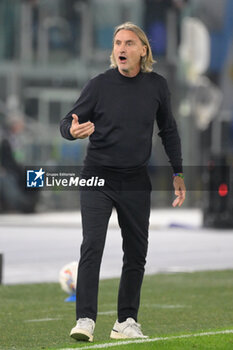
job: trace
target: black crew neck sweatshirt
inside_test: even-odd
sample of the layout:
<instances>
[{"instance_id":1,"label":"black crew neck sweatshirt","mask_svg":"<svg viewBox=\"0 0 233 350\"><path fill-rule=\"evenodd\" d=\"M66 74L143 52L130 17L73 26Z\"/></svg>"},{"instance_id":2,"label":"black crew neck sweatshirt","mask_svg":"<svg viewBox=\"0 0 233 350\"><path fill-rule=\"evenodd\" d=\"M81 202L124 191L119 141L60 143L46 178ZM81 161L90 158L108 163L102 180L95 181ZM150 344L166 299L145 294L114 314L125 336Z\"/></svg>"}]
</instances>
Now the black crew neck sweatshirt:
<instances>
[{"instance_id":1,"label":"black crew neck sweatshirt","mask_svg":"<svg viewBox=\"0 0 233 350\"><path fill-rule=\"evenodd\" d=\"M170 94L166 81L162 76L154 72L148 73L139 72L135 77L127 77L123 75L116 69L110 69L90 80L83 89L80 96L71 110L60 123L60 130L63 137L69 140L75 140L71 135L69 130L71 126L73 113L78 115L80 123L90 121L95 124L95 131L89 138L87 153L84 164L88 166L98 166L109 167L118 170L138 168L147 165L151 152L154 121L156 120L158 125L159 131L158 135L162 138L163 145L173 168L174 172L182 172L181 144L175 120L171 111Z\"/></svg>"}]
</instances>

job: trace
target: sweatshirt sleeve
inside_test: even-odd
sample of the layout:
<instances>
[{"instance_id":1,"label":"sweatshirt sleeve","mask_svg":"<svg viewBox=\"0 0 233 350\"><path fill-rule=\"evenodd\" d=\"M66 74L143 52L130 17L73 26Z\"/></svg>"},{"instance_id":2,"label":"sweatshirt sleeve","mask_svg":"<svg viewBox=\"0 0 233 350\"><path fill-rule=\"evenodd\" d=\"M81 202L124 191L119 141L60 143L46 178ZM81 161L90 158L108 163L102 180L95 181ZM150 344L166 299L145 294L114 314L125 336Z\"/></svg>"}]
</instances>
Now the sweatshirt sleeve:
<instances>
[{"instance_id":1,"label":"sweatshirt sleeve","mask_svg":"<svg viewBox=\"0 0 233 350\"><path fill-rule=\"evenodd\" d=\"M161 137L163 146L164 146L165 150L173 169L175 173L183 171L182 166L181 144L180 139L177 128L176 122L173 116L171 108L170 93L166 80L163 78L161 82L160 97L160 105L157 114L157 118L156 118L159 131L158 135Z\"/></svg>"},{"instance_id":2,"label":"sweatshirt sleeve","mask_svg":"<svg viewBox=\"0 0 233 350\"><path fill-rule=\"evenodd\" d=\"M79 119L79 123L83 123L88 121L92 121L95 106L97 101L96 94L95 82L93 78L86 84L81 92L80 96L75 103L72 108L65 117L61 120L60 125L60 129L61 135L65 138L69 140L75 140L71 134L70 133L70 129L73 118L72 119L72 114L76 114L77 115Z\"/></svg>"}]
</instances>

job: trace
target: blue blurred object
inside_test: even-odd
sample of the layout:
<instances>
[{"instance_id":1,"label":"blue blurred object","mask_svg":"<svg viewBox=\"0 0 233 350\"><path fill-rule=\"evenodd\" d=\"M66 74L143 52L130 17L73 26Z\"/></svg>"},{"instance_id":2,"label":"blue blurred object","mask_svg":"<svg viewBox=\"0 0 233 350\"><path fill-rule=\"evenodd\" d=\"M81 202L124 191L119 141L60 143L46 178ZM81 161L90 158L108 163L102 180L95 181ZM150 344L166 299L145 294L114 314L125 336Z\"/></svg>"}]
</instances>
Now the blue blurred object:
<instances>
[{"instance_id":1,"label":"blue blurred object","mask_svg":"<svg viewBox=\"0 0 233 350\"><path fill-rule=\"evenodd\" d=\"M158 55L164 55L166 51L166 29L165 24L161 21L157 21L153 23L152 23L149 28L148 33L149 39L150 37L150 42L153 53L154 52Z\"/></svg>"},{"instance_id":2,"label":"blue blurred object","mask_svg":"<svg viewBox=\"0 0 233 350\"><path fill-rule=\"evenodd\" d=\"M64 300L66 302L76 302L76 295L71 295Z\"/></svg>"},{"instance_id":3,"label":"blue blurred object","mask_svg":"<svg viewBox=\"0 0 233 350\"><path fill-rule=\"evenodd\" d=\"M109 26L108 25L97 28L95 35L96 33L96 45L98 49L102 49L103 50L107 49L111 49L112 45L112 39L114 31L113 27L109 25Z\"/></svg>"},{"instance_id":4,"label":"blue blurred object","mask_svg":"<svg viewBox=\"0 0 233 350\"><path fill-rule=\"evenodd\" d=\"M224 18L222 30L218 32L214 32L210 33L211 39L211 55L210 70L219 72L222 68L225 62L230 43L232 39L233 29L233 0L227 0L226 5Z\"/></svg>"},{"instance_id":5,"label":"blue blurred object","mask_svg":"<svg viewBox=\"0 0 233 350\"><path fill-rule=\"evenodd\" d=\"M81 162L82 146L79 145L81 144L76 143L70 144L72 143L62 143L60 151L61 156L61 160L65 163L69 163L68 164L72 161L76 163L78 163L80 160Z\"/></svg>"}]
</instances>

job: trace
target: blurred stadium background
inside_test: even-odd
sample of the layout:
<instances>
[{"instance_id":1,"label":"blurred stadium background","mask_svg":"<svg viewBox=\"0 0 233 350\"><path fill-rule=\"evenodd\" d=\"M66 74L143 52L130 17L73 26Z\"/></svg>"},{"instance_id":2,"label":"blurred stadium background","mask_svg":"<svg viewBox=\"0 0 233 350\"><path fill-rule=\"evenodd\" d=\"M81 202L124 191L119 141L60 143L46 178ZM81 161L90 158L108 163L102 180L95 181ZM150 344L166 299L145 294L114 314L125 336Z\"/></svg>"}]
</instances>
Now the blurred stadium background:
<instances>
[{"instance_id":1,"label":"blurred stadium background","mask_svg":"<svg viewBox=\"0 0 233 350\"><path fill-rule=\"evenodd\" d=\"M232 217L233 201L229 191L232 180L233 144L233 0L84 0L0 0L0 199L0 213L17 212L39 212L76 209L79 205L77 191L44 191L27 193L21 184L25 182L24 166L81 165L85 152L87 141L70 142L61 138L59 130L60 119L65 115L77 98L86 81L108 68L114 27L125 21L131 21L142 27L149 37L154 56L157 62L153 69L167 78L172 95L173 110L177 121L182 141L183 154L188 192L185 207L190 208L202 207L206 214L205 225L233 227ZM151 165L168 165L160 139L155 137L151 161ZM152 195L153 208L171 206L171 191L154 191ZM219 186L226 182L228 187L219 192ZM202 183L206 183L209 191L203 191ZM156 181L161 181L151 172ZM199 169L208 169L207 173ZM216 223L216 216L221 214Z\"/></svg>"}]
</instances>

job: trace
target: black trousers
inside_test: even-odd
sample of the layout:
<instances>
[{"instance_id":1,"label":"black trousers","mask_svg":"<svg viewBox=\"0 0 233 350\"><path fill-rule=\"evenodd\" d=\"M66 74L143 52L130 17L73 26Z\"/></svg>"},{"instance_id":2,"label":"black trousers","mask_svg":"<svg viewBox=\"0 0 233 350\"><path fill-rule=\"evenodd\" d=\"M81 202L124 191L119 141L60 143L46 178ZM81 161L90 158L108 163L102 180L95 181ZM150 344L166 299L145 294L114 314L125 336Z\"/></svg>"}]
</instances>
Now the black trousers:
<instances>
[{"instance_id":1,"label":"black trousers","mask_svg":"<svg viewBox=\"0 0 233 350\"><path fill-rule=\"evenodd\" d=\"M122 322L129 317L133 317L137 322L137 317L140 300L140 294L146 260L148 241L148 233L150 209L150 197L151 187L149 178L146 169L137 173L113 176L108 174L107 184L103 189L93 190L82 190L80 195L81 201L81 209L83 233L83 241L81 247L81 253L78 270L76 306L76 315L77 319L87 317L96 321L97 313L99 274L109 219L111 215L112 207L116 208L123 241L123 264L118 295L118 320Z\"/></svg>"}]
</instances>

